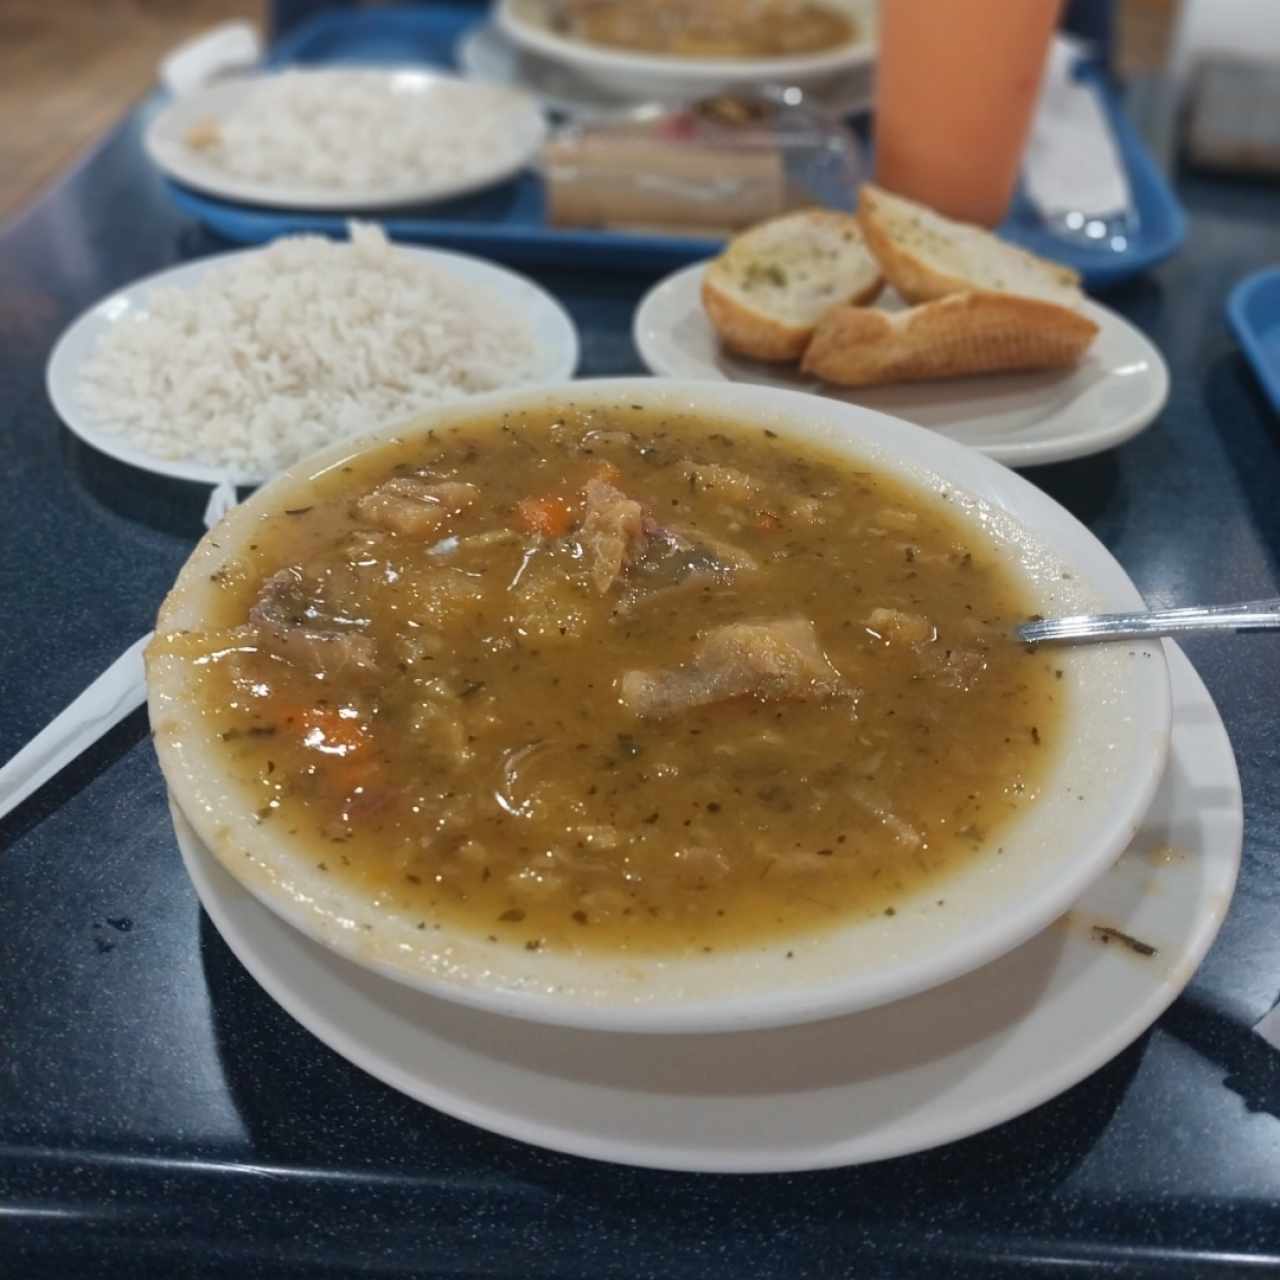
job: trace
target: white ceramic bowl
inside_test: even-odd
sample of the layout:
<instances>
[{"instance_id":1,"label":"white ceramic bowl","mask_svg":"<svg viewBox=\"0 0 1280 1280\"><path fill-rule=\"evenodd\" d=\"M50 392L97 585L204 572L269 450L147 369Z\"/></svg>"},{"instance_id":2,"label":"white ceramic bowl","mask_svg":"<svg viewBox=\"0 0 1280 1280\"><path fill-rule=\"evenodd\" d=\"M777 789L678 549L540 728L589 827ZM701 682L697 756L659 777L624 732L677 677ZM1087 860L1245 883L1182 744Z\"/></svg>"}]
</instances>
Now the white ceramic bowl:
<instances>
[{"instance_id":1,"label":"white ceramic bowl","mask_svg":"<svg viewBox=\"0 0 1280 1280\"><path fill-rule=\"evenodd\" d=\"M700 1032L786 1025L871 1007L943 983L1012 949L1060 916L1125 848L1146 811L1166 763L1171 713L1168 676L1162 646L1127 643L1060 650L1066 706L1062 742L1036 802L998 832L1002 855L983 857L899 905L895 915L748 949L682 958L600 957L527 950L456 929L417 930L416 919L381 911L314 868L311 859L253 819L250 803L221 769L217 738L186 691L190 668L175 656L149 659L150 712L157 753L171 792L199 834L228 869L271 909L323 944L376 971L436 995L516 1018L611 1031ZM644 404L660 411L700 411L826 445L951 498L956 511L981 524L988 537L1018 561L1041 613L1138 608L1142 600L1120 566L1081 523L1030 483L991 460L919 428L859 407L777 388L617 378L480 397L371 437L363 445L416 429L549 402L593 406ZM348 441L300 463L232 511L197 547L160 612L157 633L199 627L216 588L209 576L233 559L269 513L302 500L298 488L360 450Z\"/></svg>"},{"instance_id":2,"label":"white ceramic bowl","mask_svg":"<svg viewBox=\"0 0 1280 1280\"><path fill-rule=\"evenodd\" d=\"M832 7L848 12L858 23L858 38L843 46L812 54L764 59L688 58L638 53L604 47L555 33L544 18L550 0L500 0L495 9L496 25L517 45L563 65L617 95L668 102L683 102L734 89L758 88L767 84L809 87L842 72L853 72L869 67L875 57L876 5L869 0L828 0Z\"/></svg>"}]
</instances>

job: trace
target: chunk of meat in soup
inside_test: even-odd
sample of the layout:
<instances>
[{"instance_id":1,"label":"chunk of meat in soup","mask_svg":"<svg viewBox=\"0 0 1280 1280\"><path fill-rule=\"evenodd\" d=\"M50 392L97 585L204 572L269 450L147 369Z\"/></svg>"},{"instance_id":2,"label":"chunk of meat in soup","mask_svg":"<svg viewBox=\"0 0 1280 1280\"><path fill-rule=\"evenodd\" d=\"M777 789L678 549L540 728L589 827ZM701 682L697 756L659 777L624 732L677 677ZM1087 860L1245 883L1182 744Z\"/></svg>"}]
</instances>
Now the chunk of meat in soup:
<instances>
[{"instance_id":1,"label":"chunk of meat in soup","mask_svg":"<svg viewBox=\"0 0 1280 1280\"><path fill-rule=\"evenodd\" d=\"M929 619L921 615L891 608L878 607L872 610L865 625L871 633L889 642L918 646L930 644L937 638L937 631Z\"/></svg>"},{"instance_id":2,"label":"chunk of meat in soup","mask_svg":"<svg viewBox=\"0 0 1280 1280\"><path fill-rule=\"evenodd\" d=\"M702 464L687 462L681 467L681 474L689 483L694 492L716 494L736 503L743 504L750 502L759 492L760 486L751 476L736 468L718 463Z\"/></svg>"},{"instance_id":3,"label":"chunk of meat in soup","mask_svg":"<svg viewBox=\"0 0 1280 1280\"><path fill-rule=\"evenodd\" d=\"M625 615L642 605L669 598L674 592L732 583L738 574L758 571L759 565L755 558L726 542L707 535L653 525L643 554L632 567L629 574L630 582L619 603L619 612Z\"/></svg>"},{"instance_id":4,"label":"chunk of meat in soup","mask_svg":"<svg viewBox=\"0 0 1280 1280\"><path fill-rule=\"evenodd\" d=\"M590 562L590 575L593 586L601 594L608 592L624 571L642 552L646 541L643 510L640 503L628 497L607 480L594 478L585 485L586 508L580 538Z\"/></svg>"},{"instance_id":5,"label":"chunk of meat in soup","mask_svg":"<svg viewBox=\"0 0 1280 1280\"><path fill-rule=\"evenodd\" d=\"M813 623L808 619L794 618L762 623L734 623L711 630L701 642L690 665L668 671L628 671L618 683L621 703L640 717L665 718L688 709L747 695L764 700L822 701L845 690L842 677L823 652Z\"/></svg>"},{"instance_id":6,"label":"chunk of meat in soup","mask_svg":"<svg viewBox=\"0 0 1280 1280\"><path fill-rule=\"evenodd\" d=\"M480 494L475 485L453 481L432 482L420 477L394 477L359 499L356 504L357 516L369 523L398 534L414 537L431 535L439 531L449 518L473 504Z\"/></svg>"},{"instance_id":7,"label":"chunk of meat in soup","mask_svg":"<svg viewBox=\"0 0 1280 1280\"><path fill-rule=\"evenodd\" d=\"M371 637L357 630L339 627L317 610L314 598L300 570L289 568L275 573L265 581L249 613L250 625L269 636L271 647L284 660L326 678L344 674L373 674L377 671L375 643Z\"/></svg>"},{"instance_id":8,"label":"chunk of meat in soup","mask_svg":"<svg viewBox=\"0 0 1280 1280\"><path fill-rule=\"evenodd\" d=\"M648 550L636 567L636 571L659 583L665 578L669 584L679 583L691 576L728 581L737 571L753 572L760 568L755 558L731 544L708 535L654 526Z\"/></svg>"},{"instance_id":9,"label":"chunk of meat in soup","mask_svg":"<svg viewBox=\"0 0 1280 1280\"><path fill-rule=\"evenodd\" d=\"M717 582L728 583L737 572L758 570L758 562L745 552L709 535L662 527L646 515L643 506L605 478L593 478L584 486L585 510L579 538L588 558L590 581L599 594L606 594L627 575L633 579L621 602L624 612L675 587L698 586Z\"/></svg>"}]
</instances>

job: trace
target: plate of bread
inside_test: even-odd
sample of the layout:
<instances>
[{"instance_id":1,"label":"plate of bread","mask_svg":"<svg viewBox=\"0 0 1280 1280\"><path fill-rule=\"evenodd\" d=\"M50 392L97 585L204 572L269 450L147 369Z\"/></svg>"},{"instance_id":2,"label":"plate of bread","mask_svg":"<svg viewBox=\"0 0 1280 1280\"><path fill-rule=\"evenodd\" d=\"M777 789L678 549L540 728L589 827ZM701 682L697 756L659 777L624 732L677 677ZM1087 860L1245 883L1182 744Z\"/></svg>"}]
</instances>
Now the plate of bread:
<instances>
[{"instance_id":1,"label":"plate of bread","mask_svg":"<svg viewBox=\"0 0 1280 1280\"><path fill-rule=\"evenodd\" d=\"M1157 349L1125 319L1082 294L1076 272L1023 250L978 227L945 219L926 207L868 185L862 188L857 213L807 209L761 223L731 240L721 255L668 276L642 300L634 321L634 339L646 364L655 375L738 381L803 389L875 408L938 431L1012 466L1032 466L1084 456L1116 446L1150 425L1168 398L1169 372Z\"/></svg>"}]
</instances>

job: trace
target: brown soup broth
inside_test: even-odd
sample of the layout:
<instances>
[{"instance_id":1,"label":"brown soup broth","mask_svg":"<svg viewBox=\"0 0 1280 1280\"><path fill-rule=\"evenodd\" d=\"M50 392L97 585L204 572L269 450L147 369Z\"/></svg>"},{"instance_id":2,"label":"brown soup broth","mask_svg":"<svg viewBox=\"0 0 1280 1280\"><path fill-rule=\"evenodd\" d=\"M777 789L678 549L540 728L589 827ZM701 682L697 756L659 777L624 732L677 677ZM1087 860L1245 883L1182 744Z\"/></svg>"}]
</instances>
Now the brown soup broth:
<instances>
[{"instance_id":1,"label":"brown soup broth","mask_svg":"<svg viewBox=\"0 0 1280 1280\"><path fill-rule=\"evenodd\" d=\"M806 0L755 0L745 5L742 0L652 0L643 6L632 0L570 0L566 11L552 25L592 44L635 52L679 57L744 59L784 57L819 53L845 46L857 37L857 27L851 17L823 3Z\"/></svg>"},{"instance_id":2,"label":"brown soup broth","mask_svg":"<svg viewBox=\"0 0 1280 1280\"><path fill-rule=\"evenodd\" d=\"M947 874L977 856L997 856L1001 827L1035 796L1059 734L1061 690L1051 657L1010 642L1008 629L1031 609L1027 589L974 523L945 501L872 469L754 427L621 405L615 410L526 412L405 437L299 486L263 521L243 554L220 572L215 630L166 641L199 661L201 704L258 816L325 870L398 910L524 946L662 952L746 946L892 911L912 894L944 899Z\"/></svg>"}]
</instances>

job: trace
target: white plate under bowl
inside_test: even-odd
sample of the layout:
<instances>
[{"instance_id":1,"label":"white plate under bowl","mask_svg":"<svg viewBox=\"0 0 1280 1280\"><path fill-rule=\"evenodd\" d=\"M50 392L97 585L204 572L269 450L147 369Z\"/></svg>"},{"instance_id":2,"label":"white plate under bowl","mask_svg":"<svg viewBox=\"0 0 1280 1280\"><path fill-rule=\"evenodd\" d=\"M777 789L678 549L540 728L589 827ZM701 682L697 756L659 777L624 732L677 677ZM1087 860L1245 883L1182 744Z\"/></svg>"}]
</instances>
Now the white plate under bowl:
<instances>
[{"instance_id":1,"label":"white plate under bowl","mask_svg":"<svg viewBox=\"0 0 1280 1280\"><path fill-rule=\"evenodd\" d=\"M1169 397L1169 373L1161 354L1139 330L1113 311L1089 299L1083 310L1101 329L1085 359L1073 370L994 375L871 388L839 389L788 366L763 364L724 352L702 306L700 295L704 264L694 264L662 280L642 299L633 319L633 337L644 364L658 376L752 383L807 391L894 415L972 447L1011 467L1029 467L1091 455L1116 446L1139 433L1155 419Z\"/></svg>"},{"instance_id":2,"label":"white plate under bowl","mask_svg":"<svg viewBox=\"0 0 1280 1280\"><path fill-rule=\"evenodd\" d=\"M286 209L349 212L439 202L507 181L534 160L546 138L546 123L536 102L526 95L509 90L499 102L502 143L463 176L437 177L421 176L383 185L344 188L306 184L286 176L273 180L251 179L220 168L186 142L193 126L225 117L245 100L255 84L277 73L265 72L220 81L175 99L151 120L143 140L149 157L165 174L195 189L226 200ZM478 110L494 109L497 91L442 72L416 67L352 67L309 70L290 67L290 75L321 74L331 76L341 69L381 87L400 110L431 111L431 96L444 86L452 94L474 94Z\"/></svg>"},{"instance_id":3,"label":"white plate under bowl","mask_svg":"<svg viewBox=\"0 0 1280 1280\"><path fill-rule=\"evenodd\" d=\"M810 54L756 59L698 58L651 54L603 46L555 33L540 18L556 0L499 0L494 9L495 25L516 45L562 65L613 92L645 100L682 102L728 90L773 85L794 85L805 88L839 73L856 71L872 64L876 56L876 6L868 0L828 0L832 7L851 14L859 24L859 38L840 47Z\"/></svg>"},{"instance_id":4,"label":"white plate under bowl","mask_svg":"<svg viewBox=\"0 0 1280 1280\"><path fill-rule=\"evenodd\" d=\"M175 809L178 844L203 905L232 951L275 1001L330 1048L383 1082L439 1110L488 1130L555 1150L614 1162L667 1169L740 1173L809 1169L863 1163L933 1147L997 1125L1059 1094L1110 1060L1148 1028L1187 984L1216 935L1232 895L1240 858L1242 818L1240 786L1229 741L1207 691L1182 653L1168 645L1175 707L1170 767L1129 850L1062 920L1006 957L951 984L880 1009L796 1028L716 1036L615 1036L520 1024L423 995L352 964L306 938L265 908L222 868ZM1152 957L1137 956L1117 941L1103 946L1091 933L1094 925L1115 928L1158 948Z\"/></svg>"},{"instance_id":5,"label":"white plate under bowl","mask_svg":"<svg viewBox=\"0 0 1280 1280\"><path fill-rule=\"evenodd\" d=\"M72 432L94 448L122 462L161 475L212 485L227 480L242 487L260 484L269 477L257 473L159 457L132 446L126 436L103 429L81 399L80 384L84 366L112 326L146 314L148 299L155 289L193 288L209 271L221 269L267 250L260 247L206 257L141 279L89 307L64 331L51 353L46 372L47 391L54 408ZM533 384L559 382L574 375L579 355L579 338L571 317L553 297L525 277L470 255L398 244L395 252L411 256L491 294L499 295L508 315L523 319L537 352Z\"/></svg>"},{"instance_id":6,"label":"white plate under bowl","mask_svg":"<svg viewBox=\"0 0 1280 1280\"><path fill-rule=\"evenodd\" d=\"M927 886L896 901L895 912L713 954L603 955L506 943L450 922L379 905L318 865L304 844L255 819L252 797L228 772L223 747L203 709L188 661L162 644L148 660L149 704L155 746L170 789L202 837L241 881L284 918L348 958L423 991L514 1018L613 1032L739 1031L818 1020L902 998L967 973L1019 945L1051 923L1107 870L1132 837L1162 776L1169 739L1169 684L1162 648L1155 642L1065 647L1053 655L1064 714L1035 799L999 830L999 848L948 873L943 902ZM283 507L309 504L327 474L375 445L475 419L553 410L568 403L599 421L634 420L637 405L655 416L697 413L832 450L937 494L1017 567L1026 587L1026 607L1048 615L1140 608L1141 598L1119 565L1083 525L1035 486L991 460L896 419L826 399L766 388L632 378L575 382L558 387L497 393L452 406L315 454L235 508L195 550L159 613L157 635L203 628L219 604L219 573L240 566L242 550Z\"/></svg>"}]
</instances>

